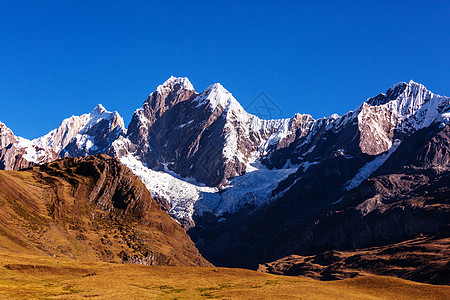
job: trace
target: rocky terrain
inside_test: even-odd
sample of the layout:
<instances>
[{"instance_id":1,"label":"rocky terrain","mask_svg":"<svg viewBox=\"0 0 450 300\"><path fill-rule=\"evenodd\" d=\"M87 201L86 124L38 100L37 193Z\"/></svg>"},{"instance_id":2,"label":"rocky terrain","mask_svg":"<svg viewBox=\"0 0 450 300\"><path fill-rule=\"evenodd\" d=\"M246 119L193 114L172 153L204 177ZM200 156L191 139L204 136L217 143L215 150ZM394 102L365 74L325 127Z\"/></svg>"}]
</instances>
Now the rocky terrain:
<instances>
[{"instance_id":1,"label":"rocky terrain","mask_svg":"<svg viewBox=\"0 0 450 300\"><path fill-rule=\"evenodd\" d=\"M227 265L244 265L254 269L257 262L272 261L294 253L308 255L328 250L346 250L386 245L413 238L422 234L432 235L437 233L449 236L450 205L448 160L449 126L441 127L437 124L418 131L406 139L373 175L356 187L347 191L341 187L346 183L341 177L349 169L347 159L342 157L330 158L327 163L311 166L302 176L283 196L266 206L225 216L226 219L219 222L216 217L209 215L210 220L198 219L197 226L189 231L194 240L201 239L201 243L196 243L202 253L214 263L222 262ZM335 184L328 184L323 188L323 182Z\"/></svg>"},{"instance_id":2,"label":"rocky terrain","mask_svg":"<svg viewBox=\"0 0 450 300\"><path fill-rule=\"evenodd\" d=\"M68 118L46 136L30 141L16 136L4 125L0 123L0 168L14 170L51 161L61 157L75 157L103 153L117 158L139 176L154 198L186 229L204 257L216 265L252 268L291 255L311 256L327 251L347 251L372 247L382 247L413 239L421 235L449 237L449 144L450 98L432 93L422 85L412 81L395 84L385 92L368 99L355 109L341 116L335 115L317 120L308 115L295 114L289 119L263 120L246 112L229 91L217 82L198 94L187 78L171 77L154 91L135 112L127 129L117 112L109 112L100 105L88 114Z\"/></svg>"},{"instance_id":3,"label":"rocky terrain","mask_svg":"<svg viewBox=\"0 0 450 300\"><path fill-rule=\"evenodd\" d=\"M400 277L405 279L433 284L450 285L450 266L448 258L450 254L450 241L449 237L441 239L436 237L420 237L415 239L385 246L349 251L339 251L333 250L310 256L291 255L270 263L260 265L258 271L291 276L305 276L322 280L335 280L376 274Z\"/></svg>"},{"instance_id":4,"label":"rocky terrain","mask_svg":"<svg viewBox=\"0 0 450 300\"><path fill-rule=\"evenodd\" d=\"M0 171L0 200L2 207L0 215L0 248L5 251L35 254L45 254L56 257L64 257L79 260L103 261L121 263L135 263L149 265L195 266L212 266L199 253L195 246L183 229L164 212L151 196L149 192L139 178L117 160L103 155L78 158L66 158L19 171Z\"/></svg>"}]
</instances>

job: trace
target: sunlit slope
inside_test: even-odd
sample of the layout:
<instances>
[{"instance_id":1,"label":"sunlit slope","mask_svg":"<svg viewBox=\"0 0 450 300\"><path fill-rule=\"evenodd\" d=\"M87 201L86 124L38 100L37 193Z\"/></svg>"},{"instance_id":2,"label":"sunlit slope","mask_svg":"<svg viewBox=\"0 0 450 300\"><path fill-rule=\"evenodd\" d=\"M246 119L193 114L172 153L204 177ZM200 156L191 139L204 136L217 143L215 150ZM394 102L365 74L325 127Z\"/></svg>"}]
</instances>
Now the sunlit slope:
<instances>
[{"instance_id":1,"label":"sunlit slope","mask_svg":"<svg viewBox=\"0 0 450 300\"><path fill-rule=\"evenodd\" d=\"M69 158L18 172L0 170L0 249L15 252L46 255L76 259L123 263L139 263L151 265L211 266L203 259L186 233L166 212L162 211L138 177L116 160L103 155L80 158Z\"/></svg>"},{"instance_id":2,"label":"sunlit slope","mask_svg":"<svg viewBox=\"0 0 450 300\"><path fill-rule=\"evenodd\" d=\"M66 258L55 258L47 256L22 254L0 251L0 296L6 299L23 298L76 299L80 298L109 299L219 299L448 299L450 295L450 287L429 285L388 277L380 277L370 276L337 281L325 282L307 278L274 275L241 269L184 267L143 266L130 264L118 264L78 261Z\"/></svg>"}]
</instances>

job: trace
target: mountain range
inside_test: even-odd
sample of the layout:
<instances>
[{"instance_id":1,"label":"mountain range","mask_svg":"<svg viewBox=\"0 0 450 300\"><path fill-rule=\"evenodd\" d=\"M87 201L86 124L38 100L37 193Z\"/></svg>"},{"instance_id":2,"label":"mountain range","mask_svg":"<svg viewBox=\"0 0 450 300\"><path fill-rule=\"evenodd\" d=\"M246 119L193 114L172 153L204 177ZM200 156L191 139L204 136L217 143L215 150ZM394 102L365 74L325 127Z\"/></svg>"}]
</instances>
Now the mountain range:
<instances>
[{"instance_id":1,"label":"mountain range","mask_svg":"<svg viewBox=\"0 0 450 300\"><path fill-rule=\"evenodd\" d=\"M218 82L198 94L187 78L171 77L148 96L141 107L136 110L127 128L118 112L108 112L100 103L91 113L64 119L60 126L42 137L32 140L18 137L4 124L0 122L0 169L17 170L65 158L104 154L117 158L140 178L152 195L188 233L204 257L215 265L252 268L295 254L307 256L334 250L350 251L371 247L382 247L423 236L442 238L448 247L450 207L449 199L450 133L450 98L434 94L414 81L397 83L386 91L366 100L356 109L345 114L316 119L306 114L295 114L288 119L265 120L246 112L239 102Z\"/></svg>"}]
</instances>

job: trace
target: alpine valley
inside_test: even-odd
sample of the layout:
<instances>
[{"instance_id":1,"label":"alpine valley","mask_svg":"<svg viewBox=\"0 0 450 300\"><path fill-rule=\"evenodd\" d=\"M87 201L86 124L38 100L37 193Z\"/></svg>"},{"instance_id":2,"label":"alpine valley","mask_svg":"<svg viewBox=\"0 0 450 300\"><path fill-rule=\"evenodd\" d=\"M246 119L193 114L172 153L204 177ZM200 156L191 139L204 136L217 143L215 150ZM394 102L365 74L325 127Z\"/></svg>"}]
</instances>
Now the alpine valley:
<instances>
[{"instance_id":1,"label":"alpine valley","mask_svg":"<svg viewBox=\"0 0 450 300\"><path fill-rule=\"evenodd\" d=\"M125 242L142 233L143 238L134 242L126 256L115 242L109 246L110 256L99 250L95 253L106 260L153 264L216 266L249 268L279 274L307 276L327 280L374 274L395 276L426 283L450 285L450 98L434 94L414 81L397 83L385 92L368 99L353 111L320 119L304 114L296 114L287 119L265 120L248 113L222 84L215 83L199 94L187 78L171 77L150 94L141 107L136 110L127 128L118 112L109 112L100 104L89 113L64 119L59 127L34 140L18 137L4 124L0 122L0 169L20 172L0 173L0 178L9 182L0 186L0 194L13 198L13 187L19 179L34 178L33 189L55 186L51 217L61 220L75 219L76 203L93 216L106 213L108 220L124 228L119 235ZM180 243L157 244L162 250L155 256L146 240L155 235L151 228L171 228L164 240L176 235ZM72 250L45 246L42 239L32 245L52 253L76 253ZM60 198L62 191L78 201L63 209ZM79 228L91 228L94 224L85 220L77 223ZM161 215L157 224L147 220L148 214ZM128 224L127 215L138 217L137 225ZM98 240L89 237L82 243L84 248ZM93 172L90 180L80 178ZM173 219L162 217L165 210ZM151 194L142 190L142 182ZM184 232L173 220L179 223L188 233ZM1 222L0 234L6 230Z\"/></svg>"}]
</instances>

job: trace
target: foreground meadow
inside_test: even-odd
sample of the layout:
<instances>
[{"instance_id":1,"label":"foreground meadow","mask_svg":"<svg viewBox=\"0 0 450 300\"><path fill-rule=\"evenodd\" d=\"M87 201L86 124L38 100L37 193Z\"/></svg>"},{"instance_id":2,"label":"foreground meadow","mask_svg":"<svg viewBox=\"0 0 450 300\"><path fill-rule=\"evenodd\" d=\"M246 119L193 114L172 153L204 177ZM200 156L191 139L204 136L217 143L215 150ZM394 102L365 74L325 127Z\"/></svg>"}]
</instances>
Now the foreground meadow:
<instances>
[{"instance_id":1,"label":"foreground meadow","mask_svg":"<svg viewBox=\"0 0 450 300\"><path fill-rule=\"evenodd\" d=\"M105 299L141 299L145 298L156 299L450 299L450 287L428 285L389 277L367 276L354 279L337 281L317 281L309 278L281 276L240 269L205 267L151 267L128 264L116 264L73 260L65 258L9 252L0 252L0 298L11 299L37 298L42 299L78 299L82 298Z\"/></svg>"}]
</instances>

